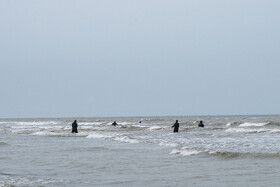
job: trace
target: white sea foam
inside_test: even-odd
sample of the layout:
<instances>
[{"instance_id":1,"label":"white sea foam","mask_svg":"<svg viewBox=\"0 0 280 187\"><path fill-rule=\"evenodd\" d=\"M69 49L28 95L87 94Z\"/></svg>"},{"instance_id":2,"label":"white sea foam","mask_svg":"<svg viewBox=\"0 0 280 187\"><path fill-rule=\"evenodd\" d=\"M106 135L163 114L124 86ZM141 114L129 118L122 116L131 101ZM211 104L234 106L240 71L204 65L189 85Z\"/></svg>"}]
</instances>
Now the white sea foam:
<instances>
[{"instance_id":1,"label":"white sea foam","mask_svg":"<svg viewBox=\"0 0 280 187\"><path fill-rule=\"evenodd\" d=\"M24 129L31 128L31 126L11 126L11 129ZM33 129L33 126L32 127Z\"/></svg>"},{"instance_id":2,"label":"white sea foam","mask_svg":"<svg viewBox=\"0 0 280 187\"><path fill-rule=\"evenodd\" d=\"M232 123L227 123L226 126L228 127L232 125Z\"/></svg>"},{"instance_id":3,"label":"white sea foam","mask_svg":"<svg viewBox=\"0 0 280 187\"><path fill-rule=\"evenodd\" d=\"M124 125L124 126L127 125L131 125L133 123L129 122L121 122L117 124Z\"/></svg>"},{"instance_id":4,"label":"white sea foam","mask_svg":"<svg viewBox=\"0 0 280 187\"><path fill-rule=\"evenodd\" d=\"M139 128L145 128L147 126L139 125L133 125L130 127Z\"/></svg>"},{"instance_id":5,"label":"white sea foam","mask_svg":"<svg viewBox=\"0 0 280 187\"><path fill-rule=\"evenodd\" d=\"M191 149L192 149L192 148L188 146L185 146L181 148L182 150Z\"/></svg>"},{"instance_id":6,"label":"white sea foam","mask_svg":"<svg viewBox=\"0 0 280 187\"><path fill-rule=\"evenodd\" d=\"M48 134L50 133L45 131L42 131L38 132L32 133L32 135L36 135L43 136Z\"/></svg>"},{"instance_id":7,"label":"white sea foam","mask_svg":"<svg viewBox=\"0 0 280 187\"><path fill-rule=\"evenodd\" d=\"M20 126L24 125L29 126L35 126L50 125L55 125L59 123L60 122L54 121L29 121L25 122L27 121L23 121L21 122L10 122L10 124L16 125L20 125Z\"/></svg>"},{"instance_id":8,"label":"white sea foam","mask_svg":"<svg viewBox=\"0 0 280 187\"><path fill-rule=\"evenodd\" d=\"M132 139L126 136L121 136L123 137L118 137L114 138L114 140L122 142L131 143L139 143L139 141L134 139Z\"/></svg>"},{"instance_id":9,"label":"white sea foam","mask_svg":"<svg viewBox=\"0 0 280 187\"><path fill-rule=\"evenodd\" d=\"M66 126L42 126L44 127L41 126L37 128L41 129L52 130L61 130L65 129L65 127ZM69 126L67 127L66 128L72 128Z\"/></svg>"},{"instance_id":10,"label":"white sea foam","mask_svg":"<svg viewBox=\"0 0 280 187\"><path fill-rule=\"evenodd\" d=\"M57 131L58 132L50 131L38 131L40 132L36 132L32 133L32 135L45 136L60 136L65 135L70 133L64 133Z\"/></svg>"},{"instance_id":11,"label":"white sea foam","mask_svg":"<svg viewBox=\"0 0 280 187\"><path fill-rule=\"evenodd\" d=\"M101 122L78 122L78 125L82 127L87 126L92 126L90 127L99 126L104 126L111 125L111 123Z\"/></svg>"},{"instance_id":12,"label":"white sea foam","mask_svg":"<svg viewBox=\"0 0 280 187\"><path fill-rule=\"evenodd\" d=\"M263 128L259 129L253 129L239 128L230 128L225 131L230 132L236 132L240 133L238 132L243 133L256 133L267 132L271 131L271 129L267 129Z\"/></svg>"},{"instance_id":13,"label":"white sea foam","mask_svg":"<svg viewBox=\"0 0 280 187\"><path fill-rule=\"evenodd\" d=\"M60 126L28 126L24 125L26 126L14 126L10 127L12 132L15 133L33 132L41 131L45 131L56 132L68 130L70 131L70 127Z\"/></svg>"},{"instance_id":14,"label":"white sea foam","mask_svg":"<svg viewBox=\"0 0 280 187\"><path fill-rule=\"evenodd\" d=\"M225 125L228 127L233 125L237 125L239 123L235 122L230 122Z\"/></svg>"},{"instance_id":15,"label":"white sea foam","mask_svg":"<svg viewBox=\"0 0 280 187\"><path fill-rule=\"evenodd\" d=\"M180 154L184 156L196 155L200 153L200 151L192 150L182 150L182 152Z\"/></svg>"},{"instance_id":16,"label":"white sea foam","mask_svg":"<svg viewBox=\"0 0 280 187\"><path fill-rule=\"evenodd\" d=\"M5 175L0 175L0 186L3 187L7 187L24 186L52 186L58 184L62 184L68 182L69 184L69 181L60 179L56 180L57 179L50 179L46 180L42 179L37 179L33 177L28 178L26 177L19 176Z\"/></svg>"},{"instance_id":17,"label":"white sea foam","mask_svg":"<svg viewBox=\"0 0 280 187\"><path fill-rule=\"evenodd\" d=\"M79 137L85 137L89 135L87 134L82 132L78 133L74 133L68 132L67 133L59 131L40 131L38 132L30 133L31 135L40 136L51 136L66 137L72 136Z\"/></svg>"},{"instance_id":18,"label":"white sea foam","mask_svg":"<svg viewBox=\"0 0 280 187\"><path fill-rule=\"evenodd\" d=\"M14 130L23 130L21 129L26 130L62 130L66 128L70 128L72 127L60 126L43 126L27 125L23 125L19 126L11 126L10 128Z\"/></svg>"},{"instance_id":19,"label":"white sea foam","mask_svg":"<svg viewBox=\"0 0 280 187\"><path fill-rule=\"evenodd\" d=\"M258 127L267 125L269 123L249 123L245 122L247 123L243 123L238 126L243 127L252 127L250 126L254 127Z\"/></svg>"},{"instance_id":20,"label":"white sea foam","mask_svg":"<svg viewBox=\"0 0 280 187\"><path fill-rule=\"evenodd\" d=\"M164 128L165 127L157 126L153 126L149 128L147 129L152 131L153 130L160 130Z\"/></svg>"},{"instance_id":21,"label":"white sea foam","mask_svg":"<svg viewBox=\"0 0 280 187\"><path fill-rule=\"evenodd\" d=\"M78 122L78 126L88 126L99 125L99 123L97 124L93 122Z\"/></svg>"},{"instance_id":22,"label":"white sea foam","mask_svg":"<svg viewBox=\"0 0 280 187\"><path fill-rule=\"evenodd\" d=\"M177 149L173 149L170 153L171 154L180 154L181 152L181 151Z\"/></svg>"},{"instance_id":23,"label":"white sea foam","mask_svg":"<svg viewBox=\"0 0 280 187\"><path fill-rule=\"evenodd\" d=\"M111 138L114 136L110 135L106 135L97 133L92 133L88 135L87 138Z\"/></svg>"},{"instance_id":24,"label":"white sea foam","mask_svg":"<svg viewBox=\"0 0 280 187\"><path fill-rule=\"evenodd\" d=\"M269 132L273 133L280 133L280 129L274 129Z\"/></svg>"},{"instance_id":25,"label":"white sea foam","mask_svg":"<svg viewBox=\"0 0 280 187\"><path fill-rule=\"evenodd\" d=\"M81 130L92 130L96 128L93 126L86 125L88 126L83 125L85 126L79 126ZM70 128L70 127L69 126L69 128Z\"/></svg>"},{"instance_id":26,"label":"white sea foam","mask_svg":"<svg viewBox=\"0 0 280 187\"><path fill-rule=\"evenodd\" d=\"M169 153L172 154L179 154L185 156L197 155L198 154L202 152L195 150L182 150L174 149Z\"/></svg>"},{"instance_id":27,"label":"white sea foam","mask_svg":"<svg viewBox=\"0 0 280 187\"><path fill-rule=\"evenodd\" d=\"M214 154L218 152L217 151L213 151L213 150L206 149L205 152L210 154Z\"/></svg>"}]
</instances>

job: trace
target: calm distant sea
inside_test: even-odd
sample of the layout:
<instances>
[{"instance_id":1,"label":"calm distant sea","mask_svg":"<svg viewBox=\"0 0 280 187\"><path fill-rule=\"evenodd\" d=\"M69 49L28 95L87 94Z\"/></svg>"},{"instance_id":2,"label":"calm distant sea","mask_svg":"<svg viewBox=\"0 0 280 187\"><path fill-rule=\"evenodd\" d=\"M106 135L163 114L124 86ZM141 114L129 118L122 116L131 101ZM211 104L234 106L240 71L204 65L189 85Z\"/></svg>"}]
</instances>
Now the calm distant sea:
<instances>
[{"instance_id":1,"label":"calm distant sea","mask_svg":"<svg viewBox=\"0 0 280 187\"><path fill-rule=\"evenodd\" d=\"M280 186L280 115L271 116L208 116L174 117L143 117L111 118L77 118L79 134L71 134L71 123L75 120L71 118L45 119L0 119L0 186L118 186L228 186ZM177 119L180 124L179 133L173 133L172 126ZM200 120L204 122L205 128L197 127ZM111 126L113 121L118 122L117 126Z\"/></svg>"}]
</instances>

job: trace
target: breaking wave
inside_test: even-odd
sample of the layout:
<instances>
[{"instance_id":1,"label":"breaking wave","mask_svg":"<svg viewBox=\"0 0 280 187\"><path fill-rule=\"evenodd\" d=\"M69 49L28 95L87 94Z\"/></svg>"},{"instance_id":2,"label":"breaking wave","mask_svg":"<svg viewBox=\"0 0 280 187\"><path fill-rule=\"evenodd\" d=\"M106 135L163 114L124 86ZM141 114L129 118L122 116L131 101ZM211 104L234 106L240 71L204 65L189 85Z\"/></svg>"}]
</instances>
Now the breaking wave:
<instances>
[{"instance_id":1,"label":"breaking wave","mask_svg":"<svg viewBox=\"0 0 280 187\"><path fill-rule=\"evenodd\" d=\"M139 141L135 139L133 139L127 136L121 136L123 137L118 137L114 138L114 140L127 143L131 143L136 144L134 143L139 143Z\"/></svg>"},{"instance_id":2,"label":"breaking wave","mask_svg":"<svg viewBox=\"0 0 280 187\"><path fill-rule=\"evenodd\" d=\"M227 158L243 157L247 157L262 158L269 158L280 157L280 153L258 153L242 152L238 152L222 151L205 151L209 154L213 156L219 156Z\"/></svg>"},{"instance_id":3,"label":"breaking wave","mask_svg":"<svg viewBox=\"0 0 280 187\"><path fill-rule=\"evenodd\" d=\"M193 150L184 150L174 149L169 153L172 154L178 154L183 156L187 156L196 155L200 153L201 153L201 151Z\"/></svg>"},{"instance_id":4,"label":"breaking wave","mask_svg":"<svg viewBox=\"0 0 280 187\"><path fill-rule=\"evenodd\" d=\"M225 132L230 132L245 133L265 133L263 132L268 133L279 133L280 131L280 129L276 129L260 128L261 129L255 128L248 129L246 128L230 128L225 130L227 131Z\"/></svg>"},{"instance_id":5,"label":"breaking wave","mask_svg":"<svg viewBox=\"0 0 280 187\"><path fill-rule=\"evenodd\" d=\"M159 126L153 126L151 127L150 127L147 129L152 131L153 130L160 130L164 128L165 127Z\"/></svg>"},{"instance_id":6,"label":"breaking wave","mask_svg":"<svg viewBox=\"0 0 280 187\"><path fill-rule=\"evenodd\" d=\"M86 137L89 138L103 138L103 139L107 138L111 138L114 136L110 135L106 135L97 133L91 133L91 134Z\"/></svg>"},{"instance_id":7,"label":"breaking wave","mask_svg":"<svg viewBox=\"0 0 280 187\"><path fill-rule=\"evenodd\" d=\"M243 127L258 127L265 126L271 124L269 122L265 123L251 123L245 122L247 123L243 123L238 126Z\"/></svg>"}]
</instances>

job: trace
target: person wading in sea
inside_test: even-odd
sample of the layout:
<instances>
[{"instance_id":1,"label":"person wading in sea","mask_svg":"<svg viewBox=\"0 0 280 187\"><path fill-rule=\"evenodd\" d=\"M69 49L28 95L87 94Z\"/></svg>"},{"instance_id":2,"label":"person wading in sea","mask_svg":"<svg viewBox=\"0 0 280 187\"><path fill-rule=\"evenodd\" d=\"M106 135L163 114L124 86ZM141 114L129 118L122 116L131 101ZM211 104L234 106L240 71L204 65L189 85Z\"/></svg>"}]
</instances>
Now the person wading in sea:
<instances>
[{"instance_id":1,"label":"person wading in sea","mask_svg":"<svg viewBox=\"0 0 280 187\"><path fill-rule=\"evenodd\" d=\"M72 124L72 133L78 133L77 127L78 127L77 121L75 120Z\"/></svg>"},{"instance_id":2,"label":"person wading in sea","mask_svg":"<svg viewBox=\"0 0 280 187\"><path fill-rule=\"evenodd\" d=\"M172 127L174 128L174 133L179 131L179 124L177 119L176 121Z\"/></svg>"},{"instance_id":3,"label":"person wading in sea","mask_svg":"<svg viewBox=\"0 0 280 187\"><path fill-rule=\"evenodd\" d=\"M200 121L198 125L198 127L204 127L203 121Z\"/></svg>"}]
</instances>

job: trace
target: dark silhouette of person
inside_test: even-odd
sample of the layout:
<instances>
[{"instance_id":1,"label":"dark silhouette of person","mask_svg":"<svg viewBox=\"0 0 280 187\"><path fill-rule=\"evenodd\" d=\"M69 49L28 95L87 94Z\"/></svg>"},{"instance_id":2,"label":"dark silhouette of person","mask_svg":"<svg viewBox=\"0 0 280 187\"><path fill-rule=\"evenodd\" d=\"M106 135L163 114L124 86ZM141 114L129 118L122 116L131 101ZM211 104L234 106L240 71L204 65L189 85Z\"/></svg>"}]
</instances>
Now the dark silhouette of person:
<instances>
[{"instance_id":1,"label":"dark silhouette of person","mask_svg":"<svg viewBox=\"0 0 280 187\"><path fill-rule=\"evenodd\" d=\"M78 127L77 121L75 120L72 124L72 133L78 133L77 127Z\"/></svg>"},{"instance_id":2,"label":"dark silhouette of person","mask_svg":"<svg viewBox=\"0 0 280 187\"><path fill-rule=\"evenodd\" d=\"M172 127L174 128L174 133L179 131L179 124L177 119L176 121Z\"/></svg>"},{"instance_id":3,"label":"dark silhouette of person","mask_svg":"<svg viewBox=\"0 0 280 187\"><path fill-rule=\"evenodd\" d=\"M112 124L112 126L117 126L118 125L115 120Z\"/></svg>"},{"instance_id":4,"label":"dark silhouette of person","mask_svg":"<svg viewBox=\"0 0 280 187\"><path fill-rule=\"evenodd\" d=\"M204 127L203 121L200 121L198 125L198 127Z\"/></svg>"}]
</instances>

